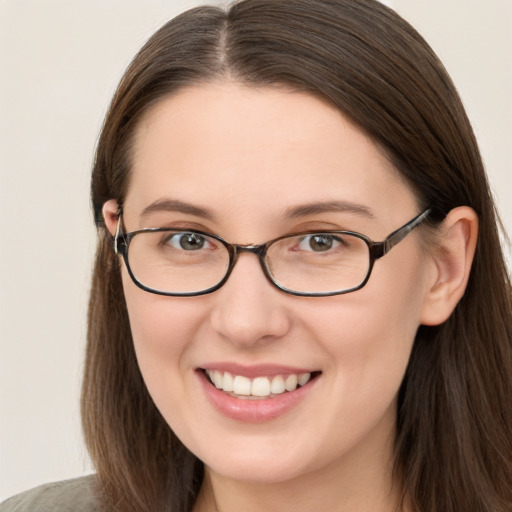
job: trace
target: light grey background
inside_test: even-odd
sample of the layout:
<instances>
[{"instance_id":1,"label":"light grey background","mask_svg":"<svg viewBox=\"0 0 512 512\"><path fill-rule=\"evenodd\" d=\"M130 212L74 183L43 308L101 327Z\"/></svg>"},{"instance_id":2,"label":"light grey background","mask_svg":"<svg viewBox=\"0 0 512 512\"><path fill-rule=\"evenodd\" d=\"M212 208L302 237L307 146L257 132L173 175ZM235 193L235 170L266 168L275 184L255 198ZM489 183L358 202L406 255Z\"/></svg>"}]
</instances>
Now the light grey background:
<instances>
[{"instance_id":1,"label":"light grey background","mask_svg":"<svg viewBox=\"0 0 512 512\"><path fill-rule=\"evenodd\" d=\"M146 38L175 13L202 2L142 0L0 0L0 499L40 483L71 477L91 471L81 436L78 406L89 277L95 241L88 198L89 173L96 138L111 95L128 62ZM387 0L390 4L422 33L439 54L459 88L478 137L496 197L508 230L512 232L512 180L510 152L512 137L512 0Z\"/></svg>"}]
</instances>

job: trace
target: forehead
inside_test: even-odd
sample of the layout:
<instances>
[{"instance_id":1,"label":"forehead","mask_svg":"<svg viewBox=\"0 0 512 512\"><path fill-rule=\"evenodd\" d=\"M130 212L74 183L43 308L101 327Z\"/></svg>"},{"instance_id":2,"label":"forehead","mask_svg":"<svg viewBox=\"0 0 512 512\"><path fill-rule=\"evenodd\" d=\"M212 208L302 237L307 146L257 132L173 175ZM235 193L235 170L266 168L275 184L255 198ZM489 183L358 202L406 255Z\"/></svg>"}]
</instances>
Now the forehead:
<instances>
[{"instance_id":1,"label":"forehead","mask_svg":"<svg viewBox=\"0 0 512 512\"><path fill-rule=\"evenodd\" d=\"M228 82L189 87L161 101L142 119L136 131L130 183L126 202L139 212L157 199L168 197L241 216L252 211L272 215L298 204L323 201L347 201L367 205L377 210L396 201L398 197L406 195L413 202L412 195L389 162L374 143L333 106L312 95L275 88L256 88Z\"/></svg>"}]
</instances>

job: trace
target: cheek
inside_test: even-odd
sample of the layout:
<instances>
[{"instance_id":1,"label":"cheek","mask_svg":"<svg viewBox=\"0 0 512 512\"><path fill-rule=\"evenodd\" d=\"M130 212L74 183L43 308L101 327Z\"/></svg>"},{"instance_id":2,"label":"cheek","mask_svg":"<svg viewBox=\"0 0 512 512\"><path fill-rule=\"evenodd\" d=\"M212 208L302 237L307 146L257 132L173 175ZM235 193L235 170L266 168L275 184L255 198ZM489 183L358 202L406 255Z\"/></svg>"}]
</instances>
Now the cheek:
<instances>
[{"instance_id":1,"label":"cheek","mask_svg":"<svg viewBox=\"0 0 512 512\"><path fill-rule=\"evenodd\" d=\"M168 352L180 351L195 328L196 322L199 318L198 308L194 308L189 299L170 297L149 293L137 287L128 275L124 267L122 273L123 288L129 316L131 330L136 350L146 349L158 352L163 356Z\"/></svg>"},{"instance_id":2,"label":"cheek","mask_svg":"<svg viewBox=\"0 0 512 512\"><path fill-rule=\"evenodd\" d=\"M135 286L127 275L123 271L123 284L133 341L138 364L149 392L159 409L165 415L162 406L172 408L180 397L178 393L171 393L180 385L187 370L191 365L189 354L192 341L200 323L197 311L187 300L156 295L144 291Z\"/></svg>"},{"instance_id":3,"label":"cheek","mask_svg":"<svg viewBox=\"0 0 512 512\"><path fill-rule=\"evenodd\" d=\"M335 384L337 390L342 389L346 400L353 400L354 411L358 400L366 401L370 407L378 405L386 408L394 399L405 373L419 323L420 313L425 291L425 281L420 264L405 264L403 258L392 271L384 273L377 268L366 287L354 293L336 297L325 303L309 302L309 310L302 315L305 327L323 346L330 356L330 362L337 380ZM394 262L390 259L389 266L394 267Z\"/></svg>"},{"instance_id":4,"label":"cheek","mask_svg":"<svg viewBox=\"0 0 512 512\"><path fill-rule=\"evenodd\" d=\"M322 332L317 337L330 355L330 365L333 369L335 392L341 395L343 400L350 401L354 412L361 410L359 405L365 403L367 407L388 407L394 399L406 370L418 325L413 315L406 317L402 316L403 309L398 310L388 305L377 308L360 308L349 306L337 309L330 318L335 318L328 328L328 311L316 315L317 333Z\"/></svg>"}]
</instances>

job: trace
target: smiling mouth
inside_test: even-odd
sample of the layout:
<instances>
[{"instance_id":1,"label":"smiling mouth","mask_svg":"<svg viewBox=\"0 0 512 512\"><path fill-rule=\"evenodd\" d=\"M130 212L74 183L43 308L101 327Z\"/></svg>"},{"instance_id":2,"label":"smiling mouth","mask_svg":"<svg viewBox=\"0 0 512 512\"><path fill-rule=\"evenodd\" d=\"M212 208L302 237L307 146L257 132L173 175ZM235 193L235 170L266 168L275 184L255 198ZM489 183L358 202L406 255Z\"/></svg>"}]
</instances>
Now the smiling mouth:
<instances>
[{"instance_id":1,"label":"smiling mouth","mask_svg":"<svg viewBox=\"0 0 512 512\"><path fill-rule=\"evenodd\" d=\"M212 385L231 396L236 398L250 400L258 400L278 397L278 396L295 391L299 388L305 386L320 375L320 371L296 374L278 375L270 377L262 376L251 379L247 377L217 370L212 370L208 369L203 371Z\"/></svg>"}]
</instances>

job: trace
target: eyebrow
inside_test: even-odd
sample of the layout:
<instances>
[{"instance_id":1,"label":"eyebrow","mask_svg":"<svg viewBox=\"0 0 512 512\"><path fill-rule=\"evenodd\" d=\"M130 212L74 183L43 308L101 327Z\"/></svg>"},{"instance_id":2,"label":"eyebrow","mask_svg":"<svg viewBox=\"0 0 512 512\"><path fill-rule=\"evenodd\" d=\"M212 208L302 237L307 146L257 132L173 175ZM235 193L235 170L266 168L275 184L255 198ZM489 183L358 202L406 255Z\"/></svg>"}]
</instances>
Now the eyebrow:
<instances>
[{"instance_id":1,"label":"eyebrow","mask_svg":"<svg viewBox=\"0 0 512 512\"><path fill-rule=\"evenodd\" d=\"M292 219L305 216L329 212L345 212L352 213L369 218L375 218L375 215L371 209L365 206L345 201L329 201L327 202L316 202L292 207L285 210L284 215L284 219ZM153 213L162 212L178 212L192 215L213 221L215 218L214 214L208 210L189 203L174 199L161 199L152 203L143 209L141 215L142 218L146 217Z\"/></svg>"},{"instance_id":2,"label":"eyebrow","mask_svg":"<svg viewBox=\"0 0 512 512\"><path fill-rule=\"evenodd\" d=\"M285 212L285 218L291 219L311 215L329 212L345 212L352 213L369 218L375 218L374 212L368 207L358 204L345 201L329 201L327 202L318 202L301 205L289 208Z\"/></svg>"},{"instance_id":3,"label":"eyebrow","mask_svg":"<svg viewBox=\"0 0 512 512\"><path fill-rule=\"evenodd\" d=\"M192 215L214 221L214 214L208 210L179 200L171 199L159 199L143 209L140 216L143 218L153 213L162 212L178 212Z\"/></svg>"}]
</instances>

